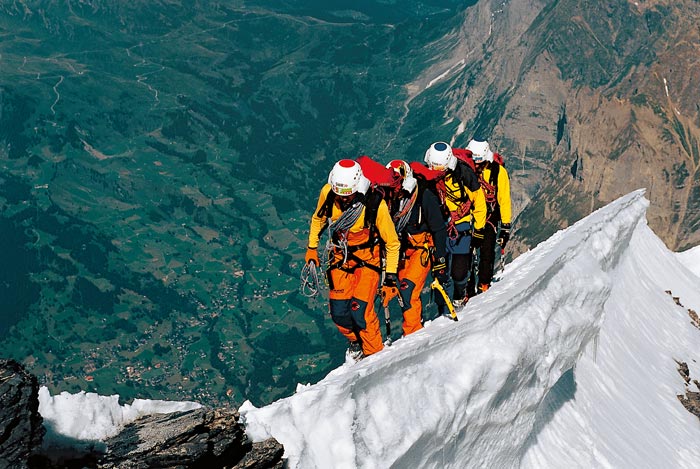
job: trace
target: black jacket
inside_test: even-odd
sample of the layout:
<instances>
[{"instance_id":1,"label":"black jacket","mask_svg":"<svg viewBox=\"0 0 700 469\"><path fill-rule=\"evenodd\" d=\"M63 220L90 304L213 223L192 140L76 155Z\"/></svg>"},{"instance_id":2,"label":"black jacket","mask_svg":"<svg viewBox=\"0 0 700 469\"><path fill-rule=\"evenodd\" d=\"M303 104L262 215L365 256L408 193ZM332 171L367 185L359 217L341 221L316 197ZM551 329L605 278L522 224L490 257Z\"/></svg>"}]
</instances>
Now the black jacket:
<instances>
[{"instance_id":1,"label":"black jacket","mask_svg":"<svg viewBox=\"0 0 700 469\"><path fill-rule=\"evenodd\" d=\"M435 246L435 258L446 258L446 219L444 214L438 197L433 190L419 186L417 190L419 191L416 202L409 216L409 220L405 228L405 232L412 235L418 233L431 232ZM404 233L399 233L399 237L403 238Z\"/></svg>"}]
</instances>

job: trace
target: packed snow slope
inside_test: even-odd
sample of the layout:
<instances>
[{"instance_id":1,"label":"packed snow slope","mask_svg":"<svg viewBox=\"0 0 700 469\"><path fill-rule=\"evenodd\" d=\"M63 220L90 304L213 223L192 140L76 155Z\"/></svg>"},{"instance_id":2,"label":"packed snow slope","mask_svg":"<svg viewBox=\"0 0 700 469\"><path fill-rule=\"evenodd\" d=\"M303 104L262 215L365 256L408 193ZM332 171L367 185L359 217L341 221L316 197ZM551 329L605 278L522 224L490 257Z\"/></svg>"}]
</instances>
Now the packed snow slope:
<instances>
[{"instance_id":1,"label":"packed snow slope","mask_svg":"<svg viewBox=\"0 0 700 469\"><path fill-rule=\"evenodd\" d=\"M692 272L697 276L700 277L700 245L693 248L676 254L681 262Z\"/></svg>"},{"instance_id":2,"label":"packed snow slope","mask_svg":"<svg viewBox=\"0 0 700 469\"><path fill-rule=\"evenodd\" d=\"M648 203L640 189L599 210L506 265L502 279L459 311L459 323L443 317L426 324L426 328L355 364L341 366L316 385L300 385L294 395L259 409L246 402L241 408L249 436L257 441L273 436L284 445L290 468L315 468L618 467L696 467L700 462L700 424L698 418L686 411L675 396L686 391L675 360L686 361L691 368L691 377L700 377L695 368L700 357L700 331L690 324L687 308L700 310L700 280L671 253L647 226L645 216ZM664 290L671 290L684 306L678 306Z\"/></svg>"}]
</instances>

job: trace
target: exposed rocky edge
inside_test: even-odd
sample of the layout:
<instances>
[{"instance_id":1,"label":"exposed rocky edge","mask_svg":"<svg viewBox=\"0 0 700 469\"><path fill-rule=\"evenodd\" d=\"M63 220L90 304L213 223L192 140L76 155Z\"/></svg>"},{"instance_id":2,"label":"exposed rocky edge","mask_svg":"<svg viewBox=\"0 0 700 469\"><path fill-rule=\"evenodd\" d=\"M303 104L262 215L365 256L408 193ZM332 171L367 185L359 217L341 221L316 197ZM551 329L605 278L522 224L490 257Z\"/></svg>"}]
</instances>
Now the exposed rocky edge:
<instances>
[{"instance_id":1,"label":"exposed rocky edge","mask_svg":"<svg viewBox=\"0 0 700 469\"><path fill-rule=\"evenodd\" d=\"M693 326L700 329L700 318L697 313L694 309L686 308L691 321L690 321ZM680 298L673 295L671 290L667 290L664 292L671 296L676 305L683 307L686 307L680 302Z\"/></svg>"},{"instance_id":2,"label":"exposed rocky edge","mask_svg":"<svg viewBox=\"0 0 700 469\"><path fill-rule=\"evenodd\" d=\"M125 469L138 468L182 468L189 467L258 469L269 468L283 468L283 446L273 439L260 443L252 444L248 441L243 428L238 422L239 416L236 411L224 409L197 409L192 411L144 417L129 425L118 435L106 441L108 452L101 458L98 467L106 469L119 468Z\"/></svg>"},{"instance_id":3,"label":"exposed rocky edge","mask_svg":"<svg viewBox=\"0 0 700 469\"><path fill-rule=\"evenodd\" d=\"M82 448L68 444L65 448L42 448L42 441L46 432L39 410L38 390L39 386L36 377L30 374L17 361L0 359L0 469L106 468L170 468L205 467L209 469L274 469L283 467L283 446L273 439L253 444L247 438L236 411L228 409L197 409L193 411L147 416L127 425L120 434L104 442L105 453L87 452Z\"/></svg>"},{"instance_id":4,"label":"exposed rocky edge","mask_svg":"<svg viewBox=\"0 0 700 469\"><path fill-rule=\"evenodd\" d=\"M687 363L683 362L678 362L678 370L686 384L686 391L684 395L677 395L677 397L684 407L690 412L700 418L700 392L697 392L689 390L690 383L692 382L699 391L700 389L700 384L698 380L692 379L689 374L689 369Z\"/></svg>"},{"instance_id":5,"label":"exposed rocky edge","mask_svg":"<svg viewBox=\"0 0 700 469\"><path fill-rule=\"evenodd\" d=\"M38 397L39 386L36 377L26 372L23 366L14 360L0 360L0 469L9 468L16 469L29 467L35 457L35 450L40 446L45 430L42 424L43 420L38 411L39 404Z\"/></svg>"},{"instance_id":6,"label":"exposed rocky edge","mask_svg":"<svg viewBox=\"0 0 700 469\"><path fill-rule=\"evenodd\" d=\"M691 379L688 365L685 362L677 361L678 369L679 374L684 378L686 390L685 394L679 394L677 397L684 407L691 413L700 418L700 392L692 391L690 389L691 383L695 385L696 389L700 390L700 382L696 379ZM692 323L695 327L700 328L700 324L697 313L691 309L687 309ZM684 307L679 297L673 296L672 290L666 290L665 293L672 297L675 304L681 307Z\"/></svg>"},{"instance_id":7,"label":"exposed rocky edge","mask_svg":"<svg viewBox=\"0 0 700 469\"><path fill-rule=\"evenodd\" d=\"M688 313L692 323L694 327L700 329L700 318L697 313L693 310L692 309L688 309Z\"/></svg>"}]
</instances>

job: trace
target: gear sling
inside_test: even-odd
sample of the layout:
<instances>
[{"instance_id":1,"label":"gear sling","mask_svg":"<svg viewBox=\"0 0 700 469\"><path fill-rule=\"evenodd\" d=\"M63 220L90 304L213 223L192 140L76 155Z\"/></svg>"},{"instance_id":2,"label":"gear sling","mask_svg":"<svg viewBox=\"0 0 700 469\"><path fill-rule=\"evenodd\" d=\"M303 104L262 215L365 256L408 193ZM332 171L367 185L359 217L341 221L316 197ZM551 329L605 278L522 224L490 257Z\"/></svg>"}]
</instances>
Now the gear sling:
<instances>
[{"instance_id":1,"label":"gear sling","mask_svg":"<svg viewBox=\"0 0 700 469\"><path fill-rule=\"evenodd\" d=\"M330 290L334 288L332 276L330 274L333 269L338 269L352 274L357 268L366 267L380 274L382 273L381 264L377 265L368 262L358 257L356 253L361 250L366 249L372 250L377 245L381 245L381 239L376 228L376 218L379 205L383 198L382 194L376 189L370 191L367 195L359 194L359 200L354 203L356 214L353 218L346 221L348 228L356 222L361 212L361 207L365 209L364 225L369 231L369 237L366 242L355 245L347 245L347 233L340 230L333 230L333 224L329 225L329 238L330 248L327 253L328 265L326 272L326 277ZM329 191L326 199L316 214L320 218L330 219L336 196L335 192ZM342 255L334 255L332 247L342 250ZM352 260L352 265L347 264ZM349 209L346 213L351 213Z\"/></svg>"}]
</instances>

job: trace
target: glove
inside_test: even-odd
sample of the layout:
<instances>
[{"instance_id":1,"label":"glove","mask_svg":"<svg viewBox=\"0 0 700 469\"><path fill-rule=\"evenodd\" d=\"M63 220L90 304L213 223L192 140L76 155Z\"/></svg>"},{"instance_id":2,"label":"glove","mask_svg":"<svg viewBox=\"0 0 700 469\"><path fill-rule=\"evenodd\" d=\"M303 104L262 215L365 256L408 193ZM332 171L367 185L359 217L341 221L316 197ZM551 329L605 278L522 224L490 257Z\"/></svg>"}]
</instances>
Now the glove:
<instances>
[{"instance_id":1,"label":"glove","mask_svg":"<svg viewBox=\"0 0 700 469\"><path fill-rule=\"evenodd\" d=\"M447 272L446 262L444 257L440 257L439 259L435 259L433 263L432 272L434 278L437 279L440 284L444 286L449 282L450 278Z\"/></svg>"},{"instance_id":2,"label":"glove","mask_svg":"<svg viewBox=\"0 0 700 469\"><path fill-rule=\"evenodd\" d=\"M472 248L476 249L480 249L483 244L484 240L485 230L484 228L476 230L472 233L471 246Z\"/></svg>"},{"instance_id":3,"label":"glove","mask_svg":"<svg viewBox=\"0 0 700 469\"><path fill-rule=\"evenodd\" d=\"M305 259L305 263L308 264L313 261L319 267L320 263L318 255L317 248L314 248L308 247L306 252Z\"/></svg>"},{"instance_id":4,"label":"glove","mask_svg":"<svg viewBox=\"0 0 700 469\"><path fill-rule=\"evenodd\" d=\"M386 273L382 288L381 289L381 294L383 306L387 306L392 299L399 294L398 285L398 277L396 273Z\"/></svg>"},{"instance_id":5,"label":"glove","mask_svg":"<svg viewBox=\"0 0 700 469\"><path fill-rule=\"evenodd\" d=\"M510 223L502 223L499 236L497 240L497 244L500 245L501 249L505 249L507 243L510 237L511 225Z\"/></svg>"}]
</instances>

